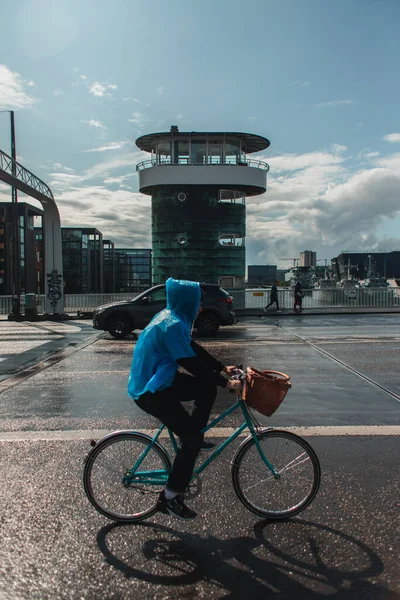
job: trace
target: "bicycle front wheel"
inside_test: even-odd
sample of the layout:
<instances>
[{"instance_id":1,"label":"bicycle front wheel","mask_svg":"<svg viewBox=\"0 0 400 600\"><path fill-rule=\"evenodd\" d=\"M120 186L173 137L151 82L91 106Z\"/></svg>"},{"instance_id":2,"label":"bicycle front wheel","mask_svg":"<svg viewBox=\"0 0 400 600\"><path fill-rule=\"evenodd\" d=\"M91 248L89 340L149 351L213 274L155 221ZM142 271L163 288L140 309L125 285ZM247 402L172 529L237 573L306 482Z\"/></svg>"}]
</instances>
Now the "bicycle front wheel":
<instances>
[{"instance_id":1,"label":"bicycle front wheel","mask_svg":"<svg viewBox=\"0 0 400 600\"><path fill-rule=\"evenodd\" d=\"M321 471L319 461L312 447L302 438L290 432L278 430L268 430L260 433L259 441L262 452L278 473L278 478L274 475L264 462L252 437L245 441L239 448L235 456L232 467L232 476L234 489L240 500L249 510L262 517L273 519L283 519L296 515L307 507L312 501L318 492L321 476Z\"/></svg>"},{"instance_id":2,"label":"bicycle front wheel","mask_svg":"<svg viewBox=\"0 0 400 600\"><path fill-rule=\"evenodd\" d=\"M168 454L160 444L156 443L149 449L151 438L140 433L132 432L118 432L99 442L89 454L86 460L83 476L84 489L88 498L98 512L115 521L132 522L140 521L153 515L157 511L156 506L158 495L165 484L171 469L171 464ZM133 469L135 465L139 465L135 471Z\"/></svg>"}]
</instances>

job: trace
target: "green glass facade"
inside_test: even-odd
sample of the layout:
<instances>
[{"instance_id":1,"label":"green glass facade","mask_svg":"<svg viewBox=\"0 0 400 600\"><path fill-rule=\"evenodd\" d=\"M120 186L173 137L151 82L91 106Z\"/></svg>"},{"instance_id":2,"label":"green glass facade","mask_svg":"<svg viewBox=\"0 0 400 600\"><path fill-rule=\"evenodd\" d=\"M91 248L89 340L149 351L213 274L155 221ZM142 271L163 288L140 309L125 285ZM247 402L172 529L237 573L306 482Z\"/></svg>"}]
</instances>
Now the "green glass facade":
<instances>
[{"instance_id":1,"label":"green glass facade","mask_svg":"<svg viewBox=\"0 0 400 600\"><path fill-rule=\"evenodd\" d=\"M221 275L245 279L245 242L246 210L242 196L238 200L233 192L231 200L225 189L222 195L220 188L204 186L160 186L153 190L152 199L152 216L153 284L164 283L168 277L172 277L212 283L218 283Z\"/></svg>"}]
</instances>

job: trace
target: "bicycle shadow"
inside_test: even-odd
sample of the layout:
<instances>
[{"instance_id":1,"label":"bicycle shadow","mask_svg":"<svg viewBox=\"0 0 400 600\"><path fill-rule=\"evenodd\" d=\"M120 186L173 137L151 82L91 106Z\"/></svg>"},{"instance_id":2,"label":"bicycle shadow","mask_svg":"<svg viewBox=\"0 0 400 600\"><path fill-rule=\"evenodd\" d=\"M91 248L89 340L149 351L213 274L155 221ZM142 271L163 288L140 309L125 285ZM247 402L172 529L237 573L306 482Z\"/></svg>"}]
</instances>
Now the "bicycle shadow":
<instances>
[{"instance_id":1,"label":"bicycle shadow","mask_svg":"<svg viewBox=\"0 0 400 600\"><path fill-rule=\"evenodd\" d=\"M325 598L349 600L398 600L400 597L384 586L372 583L369 579L380 575L383 571L383 564L379 556L363 542L341 531L322 525L303 520L291 520L289 531L294 527L297 535L285 535L283 543L278 546L266 539L265 531L272 524L263 520L254 525L254 538L246 536L227 539L221 539L212 535L204 537L197 533L180 532L167 526L148 522L140 523L135 527L116 523L105 526L97 534L97 543L107 563L124 574L125 578L134 578L159 586L181 586L179 592L186 595L190 588L198 588L199 584L207 584L222 591L219 598L241 598L251 596L257 598L306 598L311 600ZM363 555L361 568L348 569L337 560L336 549L347 543ZM125 556L127 544L126 533L130 530L133 534L133 544L139 545L137 528L154 533L142 542L141 552L134 551L132 556ZM124 534L119 542L120 546L111 539L117 531Z\"/></svg>"}]
</instances>

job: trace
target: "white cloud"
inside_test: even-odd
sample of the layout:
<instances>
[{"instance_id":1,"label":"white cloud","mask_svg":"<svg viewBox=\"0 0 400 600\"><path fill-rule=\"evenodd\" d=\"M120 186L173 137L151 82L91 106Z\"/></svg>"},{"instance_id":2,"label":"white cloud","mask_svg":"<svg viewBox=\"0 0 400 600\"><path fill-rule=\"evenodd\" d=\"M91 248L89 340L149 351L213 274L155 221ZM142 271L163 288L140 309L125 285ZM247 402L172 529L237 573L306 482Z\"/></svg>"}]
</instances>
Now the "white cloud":
<instances>
[{"instance_id":1,"label":"white cloud","mask_svg":"<svg viewBox=\"0 0 400 600\"><path fill-rule=\"evenodd\" d=\"M121 141L117 142L113 142L103 146L86 150L85 152L102 152L110 150L117 150L122 148L130 144L132 142L128 141Z\"/></svg>"},{"instance_id":2,"label":"white cloud","mask_svg":"<svg viewBox=\"0 0 400 600\"><path fill-rule=\"evenodd\" d=\"M80 79L85 80L87 80L87 76L85 75L80 75Z\"/></svg>"},{"instance_id":3,"label":"white cloud","mask_svg":"<svg viewBox=\"0 0 400 600\"><path fill-rule=\"evenodd\" d=\"M125 102L132 102L143 105L149 107L150 105L151 104L142 101L136 98L136 97L129 96L122 99Z\"/></svg>"},{"instance_id":4,"label":"white cloud","mask_svg":"<svg viewBox=\"0 0 400 600\"><path fill-rule=\"evenodd\" d=\"M102 185L83 187L72 187L57 196L57 201L63 226L76 226L83 225L95 227L101 231L106 239L111 239L118 247L140 247L151 248L150 220L150 197L124 189L110 190Z\"/></svg>"},{"instance_id":5,"label":"white cloud","mask_svg":"<svg viewBox=\"0 0 400 600\"><path fill-rule=\"evenodd\" d=\"M34 82L25 83L19 73L13 72L4 64L0 64L0 109L7 110L22 109L30 106L38 100L31 96L24 91L24 86Z\"/></svg>"},{"instance_id":6,"label":"white cloud","mask_svg":"<svg viewBox=\"0 0 400 600\"><path fill-rule=\"evenodd\" d=\"M109 96L113 95L108 91L110 90L114 90L118 89L116 85L112 84L105 84L98 82L94 82L96 83L91 84L89 88L89 92L95 96L98 97L102 97Z\"/></svg>"},{"instance_id":7,"label":"white cloud","mask_svg":"<svg viewBox=\"0 0 400 600\"><path fill-rule=\"evenodd\" d=\"M305 81L299 80L301 81L295 81L290 84L292 86L297 86L302 88L310 86L311 82L309 81Z\"/></svg>"},{"instance_id":8,"label":"white cloud","mask_svg":"<svg viewBox=\"0 0 400 600\"><path fill-rule=\"evenodd\" d=\"M400 143L400 133L390 133L392 134L388 134L383 137L384 140L390 143Z\"/></svg>"},{"instance_id":9,"label":"white cloud","mask_svg":"<svg viewBox=\"0 0 400 600\"><path fill-rule=\"evenodd\" d=\"M81 122L86 124L92 127L102 129L107 129L105 125L100 121L98 120L93 119L89 120L81 120Z\"/></svg>"},{"instance_id":10,"label":"white cloud","mask_svg":"<svg viewBox=\"0 0 400 600\"><path fill-rule=\"evenodd\" d=\"M132 117L128 119L127 120L137 126L138 130L139 129L145 126L149 121L149 119L142 113L138 111L136 111L132 113Z\"/></svg>"},{"instance_id":11,"label":"white cloud","mask_svg":"<svg viewBox=\"0 0 400 600\"><path fill-rule=\"evenodd\" d=\"M111 173L116 171L123 170L125 176L127 170L131 176L136 176L136 164L139 162L148 158L148 154L143 152L138 151L133 153L121 154L115 157L102 161L87 169L81 175L54 171L49 174L49 183L50 187L54 188L60 193L67 190L72 186L85 185L87 181L92 181L97 179L102 180L109 178Z\"/></svg>"},{"instance_id":12,"label":"white cloud","mask_svg":"<svg viewBox=\"0 0 400 600\"><path fill-rule=\"evenodd\" d=\"M400 153L396 153L391 155L383 157L382 157L376 160L376 164L382 167L392 170L396 171L396 170L400 172Z\"/></svg>"},{"instance_id":13,"label":"white cloud","mask_svg":"<svg viewBox=\"0 0 400 600\"><path fill-rule=\"evenodd\" d=\"M335 165L343 162L344 158L342 157L327 151L321 151L319 152L314 152L297 155L295 154L289 154L272 157L266 159L270 166L275 172L286 171L294 171L310 167L314 167L318 165Z\"/></svg>"},{"instance_id":14,"label":"white cloud","mask_svg":"<svg viewBox=\"0 0 400 600\"><path fill-rule=\"evenodd\" d=\"M337 155L342 154L347 151L347 146L334 143L333 145L332 143L331 149L334 155Z\"/></svg>"},{"instance_id":15,"label":"white cloud","mask_svg":"<svg viewBox=\"0 0 400 600\"><path fill-rule=\"evenodd\" d=\"M63 165L60 163L54 163L53 166L53 168L65 171L67 173L74 173L74 169L71 168Z\"/></svg>"},{"instance_id":16,"label":"white cloud","mask_svg":"<svg viewBox=\"0 0 400 600\"><path fill-rule=\"evenodd\" d=\"M320 108L324 108L327 107L327 108L353 104L355 102L352 100L333 100L335 101L330 101L314 104L314 107Z\"/></svg>"},{"instance_id":17,"label":"white cloud","mask_svg":"<svg viewBox=\"0 0 400 600\"><path fill-rule=\"evenodd\" d=\"M60 96L64 95L64 92L61 90L57 88L58 89L53 90L53 95L56 96Z\"/></svg>"},{"instance_id":18,"label":"white cloud","mask_svg":"<svg viewBox=\"0 0 400 600\"><path fill-rule=\"evenodd\" d=\"M282 257L299 256L299 252L307 248L316 250L320 257L332 258L345 248L368 251L400 248L400 239L382 238L381 223L400 218L399 190L400 186L400 153L385 157L376 157L371 149L364 148L364 155L371 154L367 167L356 172L351 170L346 148L340 144L334 144L332 148L298 155L293 154L277 156L267 159L272 168L268 176L268 192L262 195L247 198L247 259L250 264L265 263L277 264ZM148 157L148 153L126 152L109 158L77 174L57 164L50 176L50 184L57 197L63 224L95 226L119 245L150 247L151 218L149 197L129 189L128 180L136 181L135 165Z\"/></svg>"},{"instance_id":19,"label":"white cloud","mask_svg":"<svg viewBox=\"0 0 400 600\"><path fill-rule=\"evenodd\" d=\"M369 160L374 158L374 159L381 155L379 151L372 151L368 148L363 149L358 155L358 158L362 160L367 159Z\"/></svg>"},{"instance_id":20,"label":"white cloud","mask_svg":"<svg viewBox=\"0 0 400 600\"><path fill-rule=\"evenodd\" d=\"M131 174L123 175L115 177L111 177L104 179L104 184L118 184L122 186L123 182L134 177L134 173Z\"/></svg>"},{"instance_id":21,"label":"white cloud","mask_svg":"<svg viewBox=\"0 0 400 600\"><path fill-rule=\"evenodd\" d=\"M162 95L164 93L165 89L166 88L161 86L157 88L156 92L160 95Z\"/></svg>"},{"instance_id":22,"label":"white cloud","mask_svg":"<svg viewBox=\"0 0 400 600\"><path fill-rule=\"evenodd\" d=\"M400 187L400 153L387 158L369 157L376 162L371 167L354 174L347 165L346 157L325 151L301 155L280 156L269 159L271 166L267 194L247 199L247 260L252 263L263 262L277 263L283 256L299 256L299 252L307 248L317 250L319 254L330 258L337 255L344 248L349 247L359 250L371 251L379 248L382 241L378 237L381 221L386 218L392 220L400 217L399 191ZM386 249L400 249L400 239L385 241Z\"/></svg>"}]
</instances>

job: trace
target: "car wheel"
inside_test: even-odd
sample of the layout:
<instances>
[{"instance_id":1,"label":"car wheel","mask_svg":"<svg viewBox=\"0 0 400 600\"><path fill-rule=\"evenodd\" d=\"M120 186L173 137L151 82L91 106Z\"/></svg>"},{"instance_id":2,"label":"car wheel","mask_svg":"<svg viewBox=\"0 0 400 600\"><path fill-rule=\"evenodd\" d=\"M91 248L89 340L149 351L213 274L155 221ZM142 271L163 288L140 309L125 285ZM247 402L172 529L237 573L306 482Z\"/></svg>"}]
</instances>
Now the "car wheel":
<instances>
[{"instance_id":1,"label":"car wheel","mask_svg":"<svg viewBox=\"0 0 400 600\"><path fill-rule=\"evenodd\" d=\"M133 329L131 323L128 318L123 315L116 315L108 319L107 324L107 328L110 334L114 337L118 339L122 339L126 337Z\"/></svg>"},{"instance_id":2,"label":"car wheel","mask_svg":"<svg viewBox=\"0 0 400 600\"><path fill-rule=\"evenodd\" d=\"M198 331L201 335L208 336L215 336L219 329L220 322L218 317L211 313L203 313L199 315L199 316L196 322L196 327Z\"/></svg>"}]
</instances>

